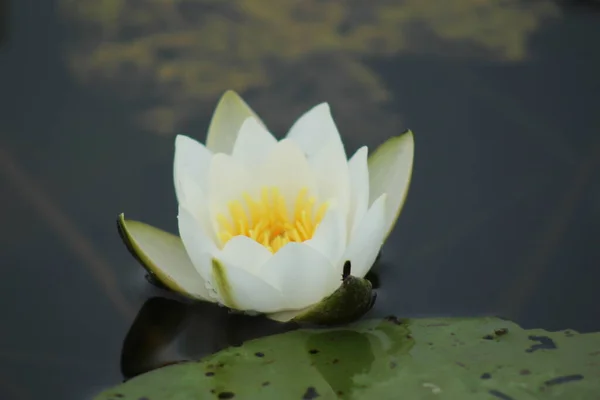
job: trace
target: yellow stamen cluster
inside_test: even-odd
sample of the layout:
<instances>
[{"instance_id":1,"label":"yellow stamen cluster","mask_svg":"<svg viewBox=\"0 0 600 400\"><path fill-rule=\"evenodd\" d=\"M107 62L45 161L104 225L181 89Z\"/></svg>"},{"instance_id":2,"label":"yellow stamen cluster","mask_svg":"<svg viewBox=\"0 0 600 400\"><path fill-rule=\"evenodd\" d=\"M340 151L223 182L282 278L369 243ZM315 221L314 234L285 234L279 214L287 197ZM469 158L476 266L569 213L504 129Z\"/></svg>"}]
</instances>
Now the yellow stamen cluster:
<instances>
[{"instance_id":1,"label":"yellow stamen cluster","mask_svg":"<svg viewBox=\"0 0 600 400\"><path fill-rule=\"evenodd\" d=\"M230 219L221 213L217 216L220 227L219 237L224 245L232 238L239 235L247 236L262 244L274 254L288 242L301 242L311 239L323 217L327 208L327 203L321 204L313 214L316 198L308 196L308 189L302 189L297 196L293 214L288 212L288 205L277 187L266 187L261 190L260 198L256 200L246 193L243 196L243 201L233 201L228 204Z\"/></svg>"}]
</instances>

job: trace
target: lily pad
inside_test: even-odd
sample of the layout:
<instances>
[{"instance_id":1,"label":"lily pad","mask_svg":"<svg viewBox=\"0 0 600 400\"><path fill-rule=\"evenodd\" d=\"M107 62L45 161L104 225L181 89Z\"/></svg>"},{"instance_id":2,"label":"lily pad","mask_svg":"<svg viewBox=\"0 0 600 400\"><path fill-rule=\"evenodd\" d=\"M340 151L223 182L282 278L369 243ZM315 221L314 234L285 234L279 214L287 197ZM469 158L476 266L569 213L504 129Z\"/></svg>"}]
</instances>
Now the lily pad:
<instances>
[{"instance_id":1,"label":"lily pad","mask_svg":"<svg viewBox=\"0 0 600 400\"><path fill-rule=\"evenodd\" d=\"M152 297L143 304L124 339L121 354L121 373L126 380L152 370L171 364L200 359L232 346L240 346L245 342L255 339L298 329L299 325L294 323L284 324L273 321L263 316L252 316L241 313L236 313L213 303L190 301L176 298Z\"/></svg>"},{"instance_id":2,"label":"lily pad","mask_svg":"<svg viewBox=\"0 0 600 400\"><path fill-rule=\"evenodd\" d=\"M359 399L426 399L430 398L461 399L595 399L600 391L600 333L582 334L571 331L549 332L542 330L524 330L514 323L496 318L442 318L401 320L391 317L383 320L366 320L344 327L324 329L303 329L250 341L239 347L232 347L197 361L168 366L139 376L97 395L96 400L130 400L255 399L327 399L336 398Z\"/></svg>"}]
</instances>

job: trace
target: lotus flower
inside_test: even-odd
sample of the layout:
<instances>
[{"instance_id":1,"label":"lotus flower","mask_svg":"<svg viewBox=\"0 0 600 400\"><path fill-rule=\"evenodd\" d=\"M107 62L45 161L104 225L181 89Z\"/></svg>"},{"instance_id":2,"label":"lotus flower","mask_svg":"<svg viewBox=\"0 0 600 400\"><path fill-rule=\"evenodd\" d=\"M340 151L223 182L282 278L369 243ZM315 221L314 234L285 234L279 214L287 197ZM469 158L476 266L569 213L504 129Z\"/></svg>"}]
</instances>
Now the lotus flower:
<instances>
[{"instance_id":1,"label":"lotus flower","mask_svg":"<svg viewBox=\"0 0 600 400\"><path fill-rule=\"evenodd\" d=\"M179 237L142 223L120 217L120 228L127 245L137 258L167 287L195 299L218 303L235 310L263 313L275 320L286 321L316 305L340 288L344 265L351 265L352 276L363 278L374 263L383 243L395 224L407 194L412 171L414 143L411 131L388 140L369 157L367 147L360 148L349 160L327 103L319 104L300 117L282 140L278 141L267 129L260 119L238 95L230 91L223 95L213 115L205 145L182 134L175 138L174 175L175 190L179 206L178 217Z\"/></svg>"}]
</instances>

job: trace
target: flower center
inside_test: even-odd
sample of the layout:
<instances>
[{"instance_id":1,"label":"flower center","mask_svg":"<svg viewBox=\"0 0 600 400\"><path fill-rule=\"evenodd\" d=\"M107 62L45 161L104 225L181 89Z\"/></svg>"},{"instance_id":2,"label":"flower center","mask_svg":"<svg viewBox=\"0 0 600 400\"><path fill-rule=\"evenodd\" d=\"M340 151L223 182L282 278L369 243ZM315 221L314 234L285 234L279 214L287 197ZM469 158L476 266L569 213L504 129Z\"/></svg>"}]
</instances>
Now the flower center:
<instances>
[{"instance_id":1,"label":"flower center","mask_svg":"<svg viewBox=\"0 0 600 400\"><path fill-rule=\"evenodd\" d=\"M223 214L216 216L220 227L219 237L224 245L232 238L239 235L243 235L249 237L263 245L273 253L277 251L289 242L301 242L311 239L323 217L327 208L327 203L322 203L314 213L316 198L308 196L308 189L305 188L299 191L292 214L284 198L277 187L263 187L260 198L255 200L247 193L243 193L243 201L236 200L228 203L230 219Z\"/></svg>"}]
</instances>

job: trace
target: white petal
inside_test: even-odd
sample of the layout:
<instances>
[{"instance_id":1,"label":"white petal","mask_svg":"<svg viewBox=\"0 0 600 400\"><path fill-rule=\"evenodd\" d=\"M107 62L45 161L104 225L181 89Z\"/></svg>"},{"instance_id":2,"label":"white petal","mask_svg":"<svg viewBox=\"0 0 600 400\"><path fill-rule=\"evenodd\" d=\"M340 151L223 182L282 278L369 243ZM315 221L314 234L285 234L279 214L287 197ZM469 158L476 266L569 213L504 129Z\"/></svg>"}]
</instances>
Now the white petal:
<instances>
[{"instance_id":1,"label":"white petal","mask_svg":"<svg viewBox=\"0 0 600 400\"><path fill-rule=\"evenodd\" d=\"M224 247L219 253L218 257L220 261L227 265L234 265L251 273L257 275L262 266L274 255L265 247L249 237L243 236L236 236L229 240Z\"/></svg>"},{"instance_id":2,"label":"white petal","mask_svg":"<svg viewBox=\"0 0 600 400\"><path fill-rule=\"evenodd\" d=\"M226 263L222 260L213 259L213 280L215 283L215 287L223 300L223 304L231 308L244 311L249 310L267 313L281 310L285 303L285 299L282 293L267 282L242 268Z\"/></svg>"},{"instance_id":3,"label":"white petal","mask_svg":"<svg viewBox=\"0 0 600 400\"><path fill-rule=\"evenodd\" d=\"M356 233L351 239L343 259L351 261L351 275L363 278L373 265L383 243L385 234L385 226L386 194L382 194L373 204L364 216L357 227Z\"/></svg>"},{"instance_id":4,"label":"white petal","mask_svg":"<svg viewBox=\"0 0 600 400\"><path fill-rule=\"evenodd\" d=\"M196 183L191 180L190 177L182 176L180 180L180 192L183 200L180 204L180 206L186 209L195 219L199 225L203 227L204 231L211 241L216 242L216 238L209 217L209 208L207 199L205 194Z\"/></svg>"},{"instance_id":5,"label":"white petal","mask_svg":"<svg viewBox=\"0 0 600 400\"><path fill-rule=\"evenodd\" d=\"M335 199L342 215L347 215L350 201L350 183L348 169L348 163L344 153L340 151L337 143L333 139L329 141L321 144L321 148L309 161L311 167L316 178L318 189L318 196L321 201L326 201L330 199Z\"/></svg>"},{"instance_id":6,"label":"white petal","mask_svg":"<svg viewBox=\"0 0 600 400\"><path fill-rule=\"evenodd\" d=\"M275 138L255 117L249 117L244 122L241 128L238 136L233 148L233 157L248 166L255 166L263 162L277 142Z\"/></svg>"},{"instance_id":7,"label":"white petal","mask_svg":"<svg viewBox=\"0 0 600 400\"><path fill-rule=\"evenodd\" d=\"M327 257L332 266L337 266L346 248L346 222L344 217L333 204L326 213L323 219L317 228L312 238L304 243L318 251L321 254Z\"/></svg>"},{"instance_id":8,"label":"white petal","mask_svg":"<svg viewBox=\"0 0 600 400\"><path fill-rule=\"evenodd\" d=\"M276 253L263 267L260 272L260 276L284 294L286 303L282 309L298 309L306 307L319 301L337 289L341 283L341 275L337 273L327 258L311 247L301 243L292 242L286 245Z\"/></svg>"},{"instance_id":9,"label":"white petal","mask_svg":"<svg viewBox=\"0 0 600 400\"><path fill-rule=\"evenodd\" d=\"M231 217L228 207L229 202L234 201L242 201L245 191L254 197L258 196L258 188L253 179L253 177L247 169L239 162L230 155L222 154L216 154L212 160L209 175L209 190L208 194L209 212L209 218L215 233L219 232L221 228L217 220L217 215L222 214L228 219Z\"/></svg>"},{"instance_id":10,"label":"white petal","mask_svg":"<svg viewBox=\"0 0 600 400\"><path fill-rule=\"evenodd\" d=\"M348 238L352 237L358 225L368 208L369 202L369 173L367 161L368 150L366 145L357 151L348 162L349 175L350 179L350 204L348 216Z\"/></svg>"},{"instance_id":11,"label":"white petal","mask_svg":"<svg viewBox=\"0 0 600 400\"><path fill-rule=\"evenodd\" d=\"M203 145L195 140L183 135L177 135L175 142L174 169L173 169L175 188L178 202L187 206L193 207L193 204L186 204L185 191L185 181L192 182L199 187L202 191L206 191L206 186L212 153Z\"/></svg>"},{"instance_id":12,"label":"white petal","mask_svg":"<svg viewBox=\"0 0 600 400\"><path fill-rule=\"evenodd\" d=\"M368 159L370 192L370 201L372 202L384 193L388 194L386 209L386 221L385 236L389 235L399 215L407 195L410 183L412 173L414 150L414 140L412 131L407 132L399 136L389 139L378 148Z\"/></svg>"},{"instance_id":13,"label":"white petal","mask_svg":"<svg viewBox=\"0 0 600 400\"><path fill-rule=\"evenodd\" d=\"M138 221L125 220L122 213L119 217L119 227L129 248L145 267L155 273L161 282L171 289L186 295L205 300L212 300L209 294L204 281L191 262L180 238L174 235Z\"/></svg>"},{"instance_id":14,"label":"white petal","mask_svg":"<svg viewBox=\"0 0 600 400\"><path fill-rule=\"evenodd\" d=\"M220 153L231 154L240 129L245 120L249 117L255 117L259 122L260 119L238 94L232 91L227 91L221 98L214 112L208 131L206 145L213 153Z\"/></svg>"},{"instance_id":15,"label":"white petal","mask_svg":"<svg viewBox=\"0 0 600 400\"><path fill-rule=\"evenodd\" d=\"M206 195L207 188L203 189L194 181L190 175L180 174L179 177L180 196L182 200L180 203L180 208L182 207L192 215L212 242L216 243L216 236L210 219L209 208L209 202Z\"/></svg>"},{"instance_id":16,"label":"white petal","mask_svg":"<svg viewBox=\"0 0 600 400\"><path fill-rule=\"evenodd\" d=\"M310 307L306 307L306 308L294 310L286 310L272 313L265 315L270 319L280 322L287 322L294 318L298 315L310 309Z\"/></svg>"},{"instance_id":17,"label":"white petal","mask_svg":"<svg viewBox=\"0 0 600 400\"><path fill-rule=\"evenodd\" d=\"M256 178L259 187L270 186L277 187L280 191L286 202L290 216L294 208L300 189L308 188L309 196L315 196L317 193L317 188L313 174L306 158L297 144L290 140L284 139L275 145L263 164L257 170Z\"/></svg>"},{"instance_id":18,"label":"white petal","mask_svg":"<svg viewBox=\"0 0 600 400\"><path fill-rule=\"evenodd\" d=\"M188 210L180 205L178 219L179 232L187 253L196 270L204 280L210 296L221 302L221 300L214 291L214 284L212 280L212 254L217 253L217 248L214 242L210 238L205 229Z\"/></svg>"},{"instance_id":19,"label":"white petal","mask_svg":"<svg viewBox=\"0 0 600 400\"><path fill-rule=\"evenodd\" d=\"M261 312L272 312L282 309L283 301L281 293L266 282L246 270L240 265L234 265L231 259L221 260L217 258L223 253L204 235L203 230L188 211L180 207L179 223L180 233L188 254L194 265L206 281L210 296L226 306L240 310L253 310Z\"/></svg>"},{"instance_id":20,"label":"white petal","mask_svg":"<svg viewBox=\"0 0 600 400\"><path fill-rule=\"evenodd\" d=\"M308 158L310 158L320 150L324 143L328 143L332 139L336 144L337 150L343 154L344 159L346 159L345 151L337 128L331 114L329 105L326 103L321 103L308 111L297 120L290 129L286 137L298 143Z\"/></svg>"}]
</instances>

